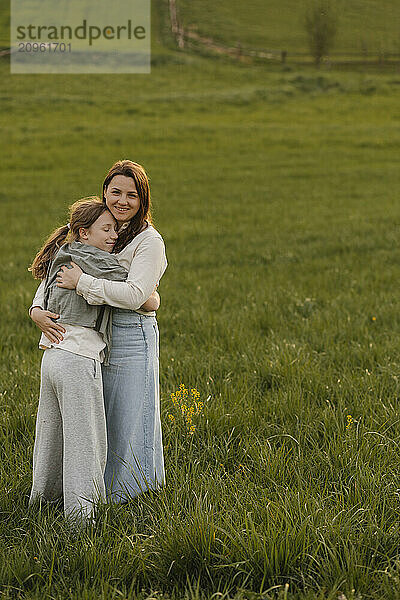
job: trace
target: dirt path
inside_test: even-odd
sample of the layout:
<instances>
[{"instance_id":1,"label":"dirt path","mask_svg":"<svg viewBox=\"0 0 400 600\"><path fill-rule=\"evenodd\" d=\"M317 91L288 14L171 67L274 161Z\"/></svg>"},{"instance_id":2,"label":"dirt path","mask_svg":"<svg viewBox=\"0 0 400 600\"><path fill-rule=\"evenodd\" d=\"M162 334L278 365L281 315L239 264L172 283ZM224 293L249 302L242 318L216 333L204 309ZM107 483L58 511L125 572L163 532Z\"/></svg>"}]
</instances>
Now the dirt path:
<instances>
[{"instance_id":1,"label":"dirt path","mask_svg":"<svg viewBox=\"0 0 400 600\"><path fill-rule=\"evenodd\" d=\"M178 47L182 49L186 47L192 48L201 47L209 51L241 60L246 60L246 57L252 57L270 60L280 60L285 63L287 55L287 51L277 50L254 50L245 48L239 43L235 46L228 46L216 41L211 38L202 36L196 32L184 29L180 24L176 0L168 0L169 4L169 10L171 31L176 40Z\"/></svg>"}]
</instances>

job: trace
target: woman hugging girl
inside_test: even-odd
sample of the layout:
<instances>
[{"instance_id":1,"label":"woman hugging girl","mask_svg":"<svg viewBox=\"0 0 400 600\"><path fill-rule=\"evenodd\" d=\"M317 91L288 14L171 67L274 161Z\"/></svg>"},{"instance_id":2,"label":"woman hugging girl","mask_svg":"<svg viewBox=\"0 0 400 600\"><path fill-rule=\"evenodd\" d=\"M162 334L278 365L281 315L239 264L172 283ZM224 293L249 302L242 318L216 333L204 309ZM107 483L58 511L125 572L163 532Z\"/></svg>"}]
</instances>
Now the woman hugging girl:
<instances>
[{"instance_id":1,"label":"woman hugging girl","mask_svg":"<svg viewBox=\"0 0 400 600\"><path fill-rule=\"evenodd\" d=\"M33 463L33 483L29 503L39 499L50 501L63 500L65 516L87 522L92 517L95 503L106 498L104 475L107 457L107 433L103 391L101 364L104 360L108 364L112 335L112 311L108 305L89 305L75 290L59 287L59 272L71 265L78 265L87 275L111 281L125 281L129 272L120 265L116 254L111 254L118 239L117 221L105 203L96 197L75 202L70 209L70 223L54 231L37 254L30 268L35 278L42 280L30 312L47 311L47 316L54 319L55 329L42 334L39 345L44 351L41 368L40 398L37 416ZM140 308L144 311L153 311L159 308L159 296L155 291Z\"/></svg>"}]
</instances>

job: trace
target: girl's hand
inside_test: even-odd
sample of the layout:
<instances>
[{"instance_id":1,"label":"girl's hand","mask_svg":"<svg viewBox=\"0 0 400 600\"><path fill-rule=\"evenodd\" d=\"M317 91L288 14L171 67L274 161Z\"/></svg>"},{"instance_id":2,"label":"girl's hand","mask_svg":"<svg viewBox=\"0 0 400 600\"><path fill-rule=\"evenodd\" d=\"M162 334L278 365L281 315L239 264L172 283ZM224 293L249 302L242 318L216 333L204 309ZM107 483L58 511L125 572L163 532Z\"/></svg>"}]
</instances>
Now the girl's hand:
<instances>
[{"instance_id":1,"label":"girl's hand","mask_svg":"<svg viewBox=\"0 0 400 600\"><path fill-rule=\"evenodd\" d=\"M151 311L157 311L160 305L160 297L157 291L154 291L152 294L140 308L143 310L150 312Z\"/></svg>"},{"instance_id":2,"label":"girl's hand","mask_svg":"<svg viewBox=\"0 0 400 600\"><path fill-rule=\"evenodd\" d=\"M64 339L62 335L66 330L61 326L56 323L51 319L58 319L59 315L56 314L49 311L44 310L39 307L34 307L30 313L30 317L44 334L48 340L54 343L58 343Z\"/></svg>"},{"instance_id":3,"label":"girl's hand","mask_svg":"<svg viewBox=\"0 0 400 600\"><path fill-rule=\"evenodd\" d=\"M71 261L72 269L65 266L62 266L60 271L57 274L56 280L57 282L57 287L69 289L75 289L81 276L83 272L78 265Z\"/></svg>"}]
</instances>

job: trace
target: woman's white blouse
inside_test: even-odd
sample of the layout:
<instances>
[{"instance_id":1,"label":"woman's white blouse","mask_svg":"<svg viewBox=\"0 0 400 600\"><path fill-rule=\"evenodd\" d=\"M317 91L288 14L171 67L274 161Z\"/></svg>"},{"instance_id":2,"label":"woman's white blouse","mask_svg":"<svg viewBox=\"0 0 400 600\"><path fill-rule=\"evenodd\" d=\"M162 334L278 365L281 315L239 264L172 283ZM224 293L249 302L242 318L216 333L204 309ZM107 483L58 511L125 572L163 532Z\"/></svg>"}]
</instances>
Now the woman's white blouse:
<instances>
[{"instance_id":1,"label":"woman's white blouse","mask_svg":"<svg viewBox=\"0 0 400 600\"><path fill-rule=\"evenodd\" d=\"M131 310L147 315L156 315L155 311L141 311L140 307L150 296L159 282L167 266L164 242L160 234L151 225L133 239L117 256L121 265L128 270L127 280L123 282L105 280L95 278L85 273L81 275L76 290L78 294L84 297L88 304L95 305L107 304L114 307Z\"/></svg>"}]
</instances>

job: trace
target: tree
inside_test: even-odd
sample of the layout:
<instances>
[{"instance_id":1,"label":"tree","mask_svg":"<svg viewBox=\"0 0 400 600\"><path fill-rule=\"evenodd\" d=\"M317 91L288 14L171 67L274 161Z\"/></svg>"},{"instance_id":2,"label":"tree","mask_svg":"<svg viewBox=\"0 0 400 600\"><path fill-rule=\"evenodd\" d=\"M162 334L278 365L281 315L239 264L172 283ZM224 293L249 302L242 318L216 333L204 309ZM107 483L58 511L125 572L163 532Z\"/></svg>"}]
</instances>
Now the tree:
<instances>
[{"instance_id":1,"label":"tree","mask_svg":"<svg viewBox=\"0 0 400 600\"><path fill-rule=\"evenodd\" d=\"M337 15L330 0L313 0L308 9L305 16L304 25L308 36L308 40L311 53L315 61L316 66L319 66L322 58L327 55L333 46L337 30Z\"/></svg>"}]
</instances>

